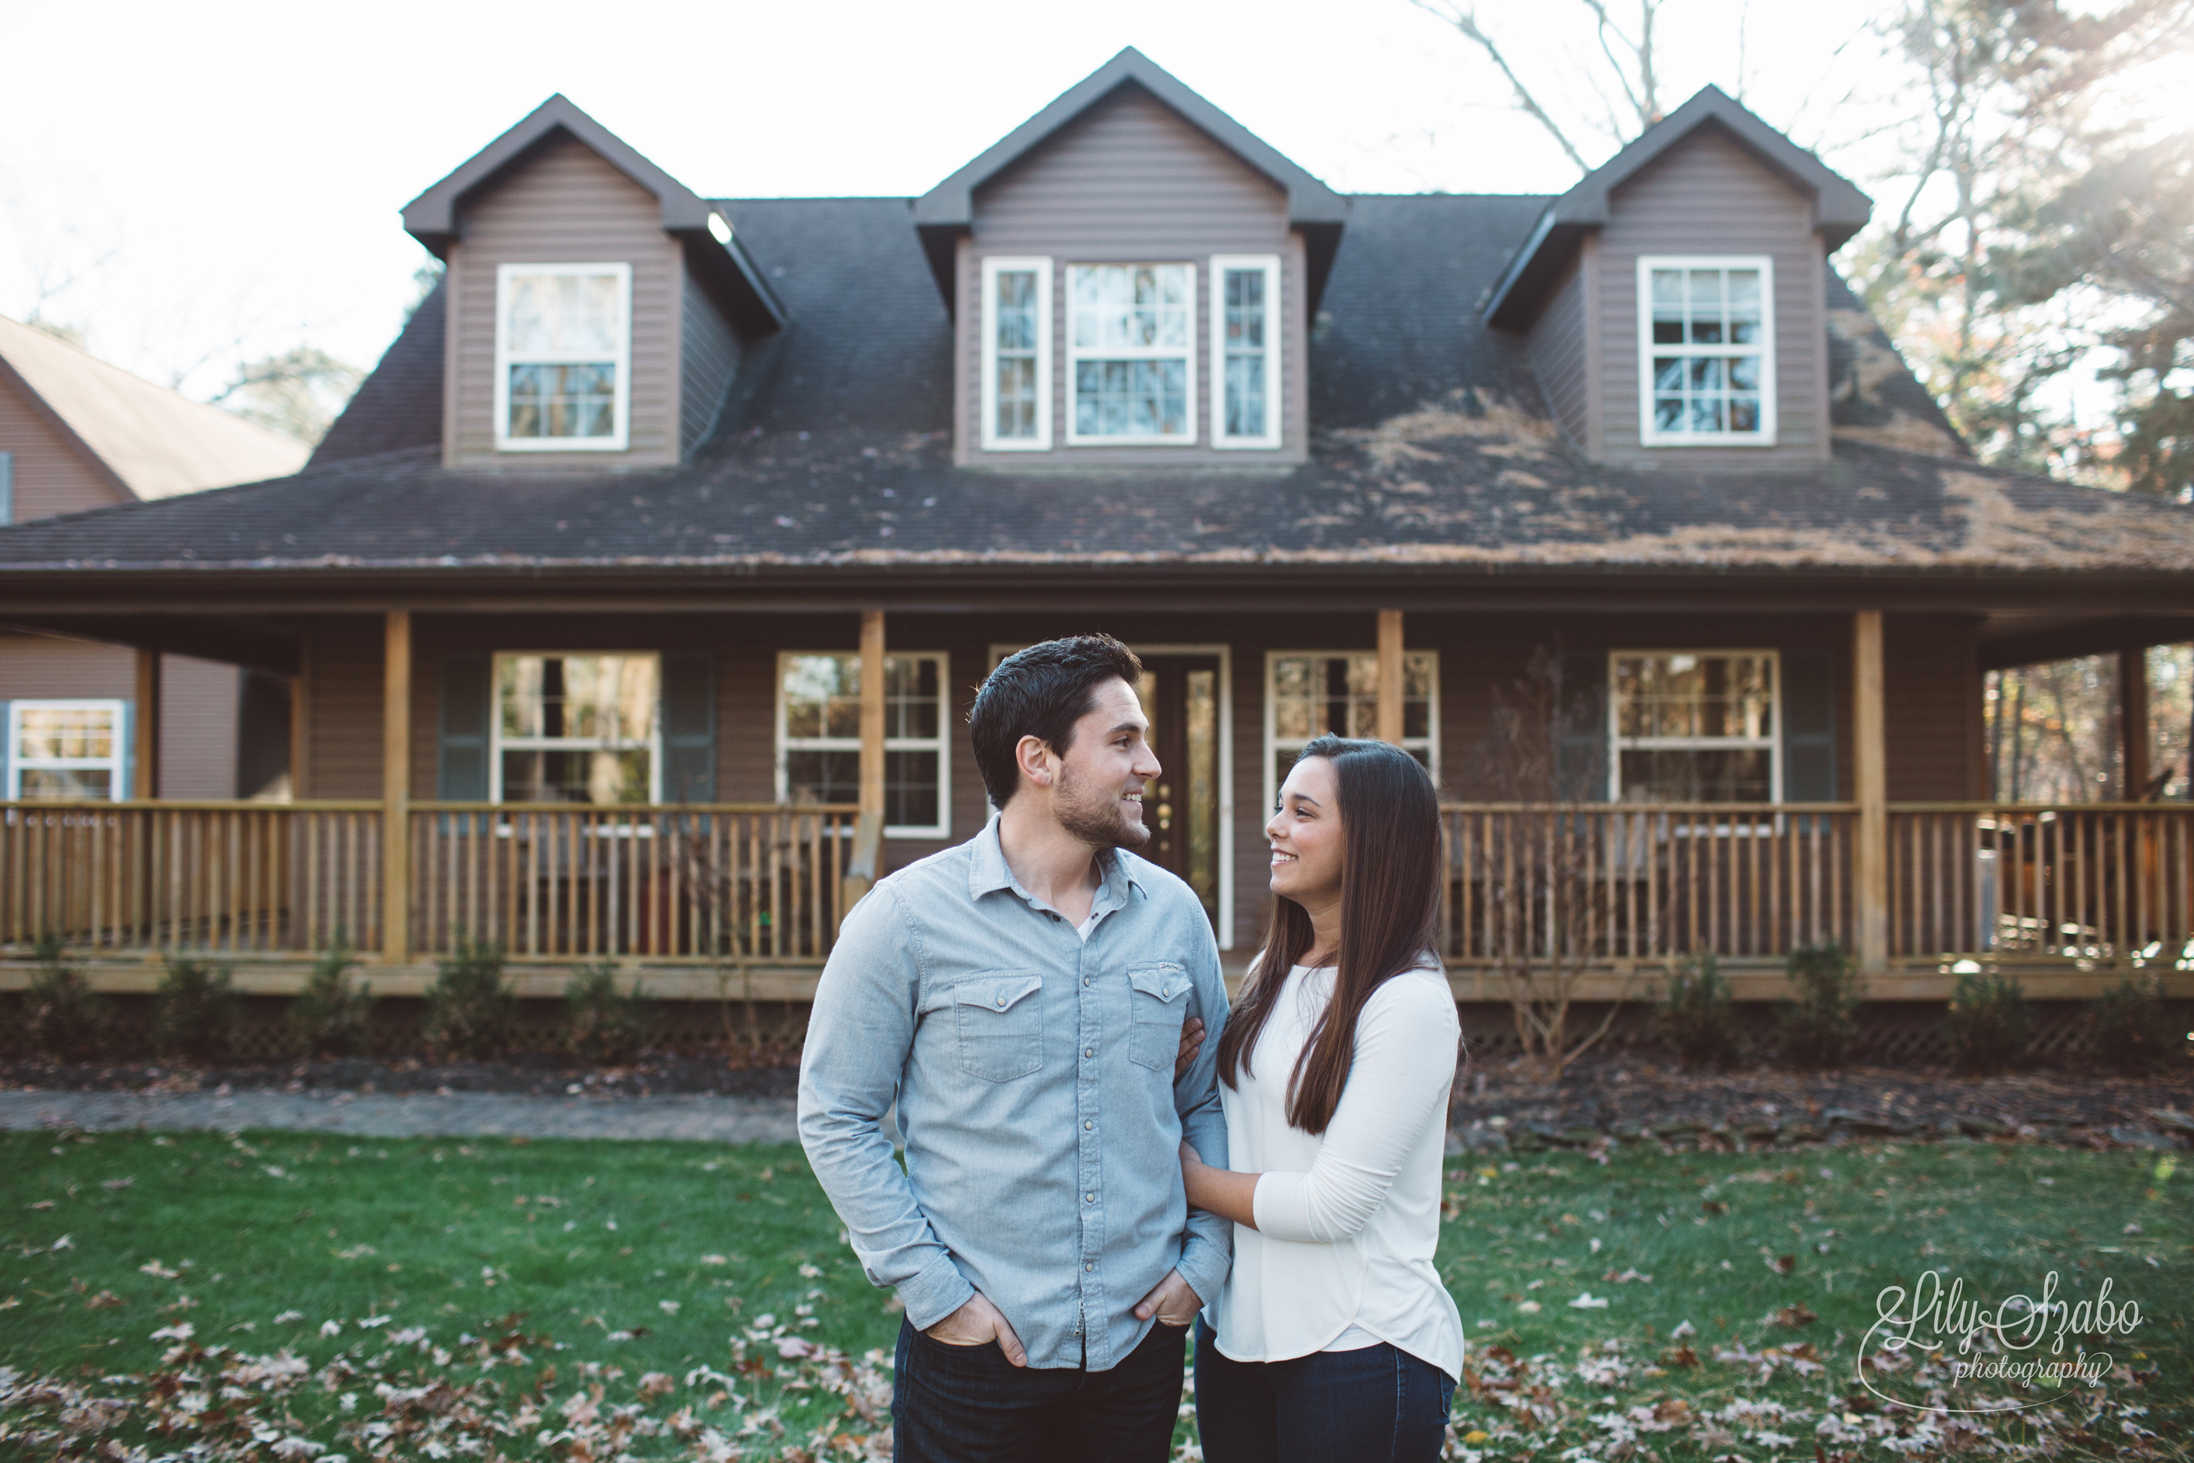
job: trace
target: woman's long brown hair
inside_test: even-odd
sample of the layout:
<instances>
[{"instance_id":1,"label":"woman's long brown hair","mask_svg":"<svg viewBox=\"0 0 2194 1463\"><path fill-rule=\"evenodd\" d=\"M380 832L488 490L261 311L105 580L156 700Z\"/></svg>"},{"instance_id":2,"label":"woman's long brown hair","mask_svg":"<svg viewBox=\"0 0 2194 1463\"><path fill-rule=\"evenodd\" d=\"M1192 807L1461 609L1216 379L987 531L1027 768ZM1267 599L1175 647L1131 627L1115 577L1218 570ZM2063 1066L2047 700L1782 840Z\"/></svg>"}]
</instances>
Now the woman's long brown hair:
<instances>
[{"instance_id":1,"label":"woman's long brown hair","mask_svg":"<svg viewBox=\"0 0 2194 1463\"><path fill-rule=\"evenodd\" d=\"M1423 964L1435 940L1441 859L1441 835L1436 791L1418 761L1390 743L1326 735L1303 746L1299 758L1323 757L1334 764L1343 837L1342 914L1334 993L1306 1040L1290 1080L1287 1112L1291 1125L1310 1134L1322 1134L1332 1119L1352 1068L1358 1016L1373 993L1394 975ZM1275 896L1261 955L1221 1035L1217 1070L1228 1086L1235 1088L1292 967L1312 948L1314 933L1307 910L1289 898Z\"/></svg>"}]
</instances>

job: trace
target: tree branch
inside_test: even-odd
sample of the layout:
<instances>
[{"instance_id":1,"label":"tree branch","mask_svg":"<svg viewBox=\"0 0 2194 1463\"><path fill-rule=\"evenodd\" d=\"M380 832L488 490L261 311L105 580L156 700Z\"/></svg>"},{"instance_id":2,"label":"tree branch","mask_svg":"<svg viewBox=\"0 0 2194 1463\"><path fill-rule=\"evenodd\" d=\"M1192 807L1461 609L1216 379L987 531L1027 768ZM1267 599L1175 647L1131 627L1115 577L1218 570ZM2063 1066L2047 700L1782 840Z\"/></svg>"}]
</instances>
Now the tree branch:
<instances>
[{"instance_id":1,"label":"tree branch","mask_svg":"<svg viewBox=\"0 0 2194 1463\"><path fill-rule=\"evenodd\" d=\"M1497 44L1477 22L1474 6L1460 5L1451 11L1428 0L1409 0L1412 5L1446 22L1483 51L1508 81L1517 107L1538 122L1581 173L1591 171L1590 166L1566 134L1520 79Z\"/></svg>"}]
</instances>

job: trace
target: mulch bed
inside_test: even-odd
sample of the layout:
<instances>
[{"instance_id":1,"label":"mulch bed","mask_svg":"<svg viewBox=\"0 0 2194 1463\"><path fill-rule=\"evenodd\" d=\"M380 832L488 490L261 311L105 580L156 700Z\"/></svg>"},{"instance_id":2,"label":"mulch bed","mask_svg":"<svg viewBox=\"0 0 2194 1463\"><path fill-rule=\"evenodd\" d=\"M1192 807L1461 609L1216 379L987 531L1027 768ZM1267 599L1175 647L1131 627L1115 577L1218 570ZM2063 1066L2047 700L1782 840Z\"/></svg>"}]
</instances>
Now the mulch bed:
<instances>
[{"instance_id":1,"label":"mulch bed","mask_svg":"<svg viewBox=\"0 0 2194 1463\"><path fill-rule=\"evenodd\" d=\"M1451 1128L1470 1151L1592 1146L1609 1138L1684 1146L1744 1148L1889 1137L1904 1139L1987 1138L2108 1147L2161 1148L2194 1146L2194 1063L2140 1077L2059 1068L1982 1077L1958 1075L1939 1068L1854 1067L1814 1074L1764 1068L1715 1073L1689 1072L1627 1053L1575 1063L1559 1086L1549 1090L1521 1063L1468 1064L1459 1075L1451 1108Z\"/></svg>"},{"instance_id":2,"label":"mulch bed","mask_svg":"<svg viewBox=\"0 0 2194 1463\"><path fill-rule=\"evenodd\" d=\"M560 1054L520 1054L496 1060L439 1062L413 1058L344 1058L188 1066L159 1062L56 1063L22 1059L0 1061L0 1090L176 1092L230 1090L407 1094L464 1093L612 1096L692 1095L790 1098L797 1090L797 1056L769 1050L757 1061L713 1055L660 1054L618 1067L596 1067Z\"/></svg>"}]
</instances>

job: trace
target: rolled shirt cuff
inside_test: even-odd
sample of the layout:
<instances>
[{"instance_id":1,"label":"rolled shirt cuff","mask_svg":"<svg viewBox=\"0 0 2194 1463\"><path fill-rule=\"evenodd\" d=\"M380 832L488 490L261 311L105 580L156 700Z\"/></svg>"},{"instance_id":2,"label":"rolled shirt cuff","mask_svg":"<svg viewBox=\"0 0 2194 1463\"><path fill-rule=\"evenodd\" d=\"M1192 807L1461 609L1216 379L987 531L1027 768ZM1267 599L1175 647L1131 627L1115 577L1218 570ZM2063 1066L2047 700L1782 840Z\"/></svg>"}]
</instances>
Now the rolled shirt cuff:
<instances>
[{"instance_id":1,"label":"rolled shirt cuff","mask_svg":"<svg viewBox=\"0 0 2194 1463\"><path fill-rule=\"evenodd\" d=\"M1260 1175L1253 1194L1253 1211L1258 1231L1274 1238L1294 1242L1323 1242L1324 1237L1312 1232L1309 1209L1308 1174L1300 1172L1267 1171Z\"/></svg>"},{"instance_id":2,"label":"rolled shirt cuff","mask_svg":"<svg viewBox=\"0 0 2194 1463\"><path fill-rule=\"evenodd\" d=\"M907 1318L916 1330L926 1331L966 1304L977 1292L945 1252L940 1251L933 1260L914 1276L895 1287L895 1292L903 1304Z\"/></svg>"},{"instance_id":3,"label":"rolled shirt cuff","mask_svg":"<svg viewBox=\"0 0 2194 1463\"><path fill-rule=\"evenodd\" d=\"M1209 1307L1219 1294L1231 1266L1231 1247L1192 1232L1185 1239L1179 1260L1175 1268L1196 1294L1200 1310Z\"/></svg>"}]
</instances>

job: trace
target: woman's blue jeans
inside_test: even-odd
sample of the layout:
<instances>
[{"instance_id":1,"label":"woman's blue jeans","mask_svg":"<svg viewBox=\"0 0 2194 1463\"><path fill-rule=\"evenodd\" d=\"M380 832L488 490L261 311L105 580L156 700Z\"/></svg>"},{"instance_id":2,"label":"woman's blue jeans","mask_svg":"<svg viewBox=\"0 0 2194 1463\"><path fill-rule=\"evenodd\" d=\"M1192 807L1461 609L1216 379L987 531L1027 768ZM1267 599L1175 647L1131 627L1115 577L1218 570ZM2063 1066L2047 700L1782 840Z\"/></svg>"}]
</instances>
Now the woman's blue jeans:
<instances>
[{"instance_id":1,"label":"woman's blue jeans","mask_svg":"<svg viewBox=\"0 0 2194 1463\"><path fill-rule=\"evenodd\" d=\"M1433 1463L1440 1456L1455 1384L1443 1371L1389 1344L1342 1352L1322 1352L1275 1363L1236 1362L1219 1353L1213 1331L1200 1320L1196 1328L1195 1387L1198 1428L1207 1463Z\"/></svg>"}]
</instances>

